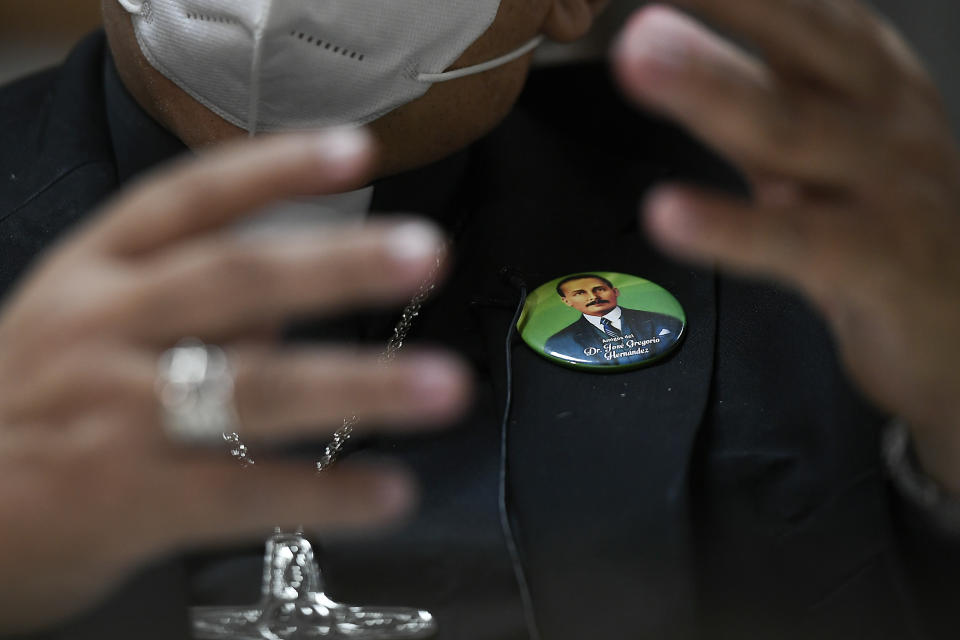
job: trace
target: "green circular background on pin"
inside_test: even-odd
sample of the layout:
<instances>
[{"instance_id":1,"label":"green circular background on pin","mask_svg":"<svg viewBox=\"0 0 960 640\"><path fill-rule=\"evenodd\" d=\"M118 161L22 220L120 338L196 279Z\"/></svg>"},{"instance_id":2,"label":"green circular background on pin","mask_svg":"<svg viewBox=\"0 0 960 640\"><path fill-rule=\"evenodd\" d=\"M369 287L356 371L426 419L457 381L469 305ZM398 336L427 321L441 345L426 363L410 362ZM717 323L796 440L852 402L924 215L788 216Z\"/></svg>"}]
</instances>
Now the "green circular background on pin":
<instances>
[{"instance_id":1,"label":"green circular background on pin","mask_svg":"<svg viewBox=\"0 0 960 640\"><path fill-rule=\"evenodd\" d=\"M686 315L678 300L668 291L654 282L627 274L605 271L592 271L565 275L544 283L529 294L517 325L522 338L533 350L556 363L574 368L602 372L623 371L644 366L661 359L677 347L686 333ZM645 350L649 353L634 353L621 357L605 358L603 349L606 337L597 329L588 324L581 311L569 306L557 292L557 284L573 276L598 276L607 280L620 292L616 304L623 309L623 322L641 315L648 324L642 325L651 335L636 335L635 340L642 341L659 338L655 343L641 346L624 346L618 354ZM607 345L618 340L606 340ZM591 353L596 348L599 353Z\"/></svg>"}]
</instances>

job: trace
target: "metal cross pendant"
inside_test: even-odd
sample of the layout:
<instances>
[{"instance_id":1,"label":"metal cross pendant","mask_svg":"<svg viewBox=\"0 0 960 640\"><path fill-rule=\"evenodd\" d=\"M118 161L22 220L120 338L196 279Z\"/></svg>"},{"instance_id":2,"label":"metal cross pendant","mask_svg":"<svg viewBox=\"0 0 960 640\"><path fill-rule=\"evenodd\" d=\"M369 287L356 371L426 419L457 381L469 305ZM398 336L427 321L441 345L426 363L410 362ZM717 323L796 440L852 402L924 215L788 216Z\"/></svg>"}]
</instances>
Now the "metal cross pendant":
<instances>
[{"instance_id":1,"label":"metal cross pendant","mask_svg":"<svg viewBox=\"0 0 960 640\"><path fill-rule=\"evenodd\" d=\"M321 638L348 638L366 640L416 639L432 637L436 632L436 623L429 612L415 609L392 607L351 606L335 602L324 593L322 579L310 542L300 533L291 534L278 531L267 543L264 564L262 599L257 605L229 607L192 607L191 612L194 639L201 640L301 640Z\"/></svg>"}]
</instances>

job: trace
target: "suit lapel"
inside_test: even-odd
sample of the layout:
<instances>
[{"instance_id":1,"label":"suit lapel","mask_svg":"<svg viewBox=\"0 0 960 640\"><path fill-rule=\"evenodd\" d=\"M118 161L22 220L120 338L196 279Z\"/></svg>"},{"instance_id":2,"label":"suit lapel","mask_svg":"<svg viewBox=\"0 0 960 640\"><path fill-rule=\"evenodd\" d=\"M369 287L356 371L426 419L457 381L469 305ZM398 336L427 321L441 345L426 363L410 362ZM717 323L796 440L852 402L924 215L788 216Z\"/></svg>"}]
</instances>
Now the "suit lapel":
<instances>
[{"instance_id":1,"label":"suit lapel","mask_svg":"<svg viewBox=\"0 0 960 640\"><path fill-rule=\"evenodd\" d=\"M577 340L585 346L593 346L595 342L602 339L605 335L591 323L581 314L576 326L576 334Z\"/></svg>"},{"instance_id":2,"label":"suit lapel","mask_svg":"<svg viewBox=\"0 0 960 640\"><path fill-rule=\"evenodd\" d=\"M528 559L535 597L541 607L547 637L586 637L591 628L597 637L615 637L624 611L635 610L642 601L640 636L673 637L683 636L682 621L689 620L693 595L688 514L688 470L693 446L708 399L712 369L715 321L713 278L678 269L677 274L663 270L656 277L672 280L672 290L686 307L691 329L684 345L664 362L626 373L598 374L558 367L519 343L513 348L515 402L510 421L511 486ZM591 616L590 629L584 627L571 634L570 620L561 614L577 603L600 615ZM597 629L597 618L608 620L609 628Z\"/></svg>"},{"instance_id":3,"label":"suit lapel","mask_svg":"<svg viewBox=\"0 0 960 640\"><path fill-rule=\"evenodd\" d=\"M565 154L548 139L525 141L523 132L507 136L508 145L493 152L512 189L489 189L478 199L457 255L471 275L463 280L478 283L489 366L501 398L505 394L503 346L513 310L482 301L516 300L517 292L503 283L498 274L505 268L521 275L530 289L562 275L600 270L626 273L653 280L674 294L686 310L690 332L678 350L660 363L629 372L601 374L569 369L552 363L517 340L512 350L514 402L509 422L510 487L515 518L541 628L546 638L622 637L625 612L635 612L635 637L685 638L691 621L694 592L688 510L688 471L693 445L707 405L713 368L716 312L714 274L673 263L651 248L637 228L636 209L646 181L634 166L598 153L584 158L609 157L614 161L601 167L557 163ZM590 616L569 616L574 611L591 611ZM550 167L548 180L537 167ZM602 211L603 226L594 222Z\"/></svg>"},{"instance_id":4,"label":"suit lapel","mask_svg":"<svg viewBox=\"0 0 960 640\"><path fill-rule=\"evenodd\" d=\"M643 337L643 334L638 326L634 326L631 322L629 315L626 311L623 311L621 318L621 331L623 335L627 335L633 333L639 338Z\"/></svg>"}]
</instances>

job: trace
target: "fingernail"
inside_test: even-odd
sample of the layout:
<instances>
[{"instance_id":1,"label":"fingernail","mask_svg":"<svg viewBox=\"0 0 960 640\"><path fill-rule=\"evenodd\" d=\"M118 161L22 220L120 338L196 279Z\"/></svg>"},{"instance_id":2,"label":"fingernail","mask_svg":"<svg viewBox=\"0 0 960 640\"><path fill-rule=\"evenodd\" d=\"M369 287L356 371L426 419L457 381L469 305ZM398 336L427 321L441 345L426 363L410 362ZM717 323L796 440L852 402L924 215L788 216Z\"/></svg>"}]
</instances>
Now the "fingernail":
<instances>
[{"instance_id":1,"label":"fingernail","mask_svg":"<svg viewBox=\"0 0 960 640\"><path fill-rule=\"evenodd\" d=\"M411 362L411 397L418 411L433 414L447 414L461 405L463 401L463 373L462 368L444 359L433 357L423 357L418 361Z\"/></svg>"},{"instance_id":2,"label":"fingernail","mask_svg":"<svg viewBox=\"0 0 960 640\"><path fill-rule=\"evenodd\" d=\"M683 197L672 190L664 188L655 190L648 196L645 206L648 229L659 239L680 246L688 244L693 240L699 228L699 215L688 206Z\"/></svg>"},{"instance_id":3,"label":"fingernail","mask_svg":"<svg viewBox=\"0 0 960 640\"><path fill-rule=\"evenodd\" d=\"M689 58L689 51L683 39L672 27L673 16L659 8L651 7L642 13L623 31L614 47L615 54L624 58L631 63L651 63L660 69L678 70L686 66Z\"/></svg>"},{"instance_id":4,"label":"fingernail","mask_svg":"<svg viewBox=\"0 0 960 640\"><path fill-rule=\"evenodd\" d=\"M410 511L416 500L416 486L409 474L401 472L387 472L382 474L376 489L376 498L381 510L382 515L389 517L397 517Z\"/></svg>"},{"instance_id":5,"label":"fingernail","mask_svg":"<svg viewBox=\"0 0 960 640\"><path fill-rule=\"evenodd\" d=\"M413 265L420 266L429 260L436 258L441 242L440 235L436 229L428 224L417 222L409 222L396 227L388 232L386 239L387 250L390 258L401 266Z\"/></svg>"},{"instance_id":6,"label":"fingernail","mask_svg":"<svg viewBox=\"0 0 960 640\"><path fill-rule=\"evenodd\" d=\"M651 63L664 70L679 71L686 67L688 60L688 51L682 43L666 34L648 33L642 38L634 38L629 55L635 60L640 60Z\"/></svg>"},{"instance_id":7,"label":"fingernail","mask_svg":"<svg viewBox=\"0 0 960 640\"><path fill-rule=\"evenodd\" d=\"M345 127L323 131L316 137L316 144L319 154L324 162L335 166L340 163L354 159L368 151L372 143L372 139L370 135L365 129Z\"/></svg>"}]
</instances>

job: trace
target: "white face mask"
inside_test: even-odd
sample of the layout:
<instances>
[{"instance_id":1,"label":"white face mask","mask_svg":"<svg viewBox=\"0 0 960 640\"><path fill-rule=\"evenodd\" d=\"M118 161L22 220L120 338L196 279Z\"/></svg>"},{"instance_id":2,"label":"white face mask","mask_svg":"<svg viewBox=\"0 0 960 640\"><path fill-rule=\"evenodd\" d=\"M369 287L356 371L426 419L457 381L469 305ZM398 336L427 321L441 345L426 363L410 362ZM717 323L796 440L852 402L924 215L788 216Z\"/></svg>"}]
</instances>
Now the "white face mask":
<instances>
[{"instance_id":1,"label":"white face mask","mask_svg":"<svg viewBox=\"0 0 960 640\"><path fill-rule=\"evenodd\" d=\"M365 124L425 94L432 84L477 73L506 64L534 49L543 38L537 38L506 56L469 68L443 72L490 27L497 13L501 0L118 0L133 16L133 24L139 44L150 64L207 108L233 124L251 132L308 129Z\"/></svg>"}]
</instances>

